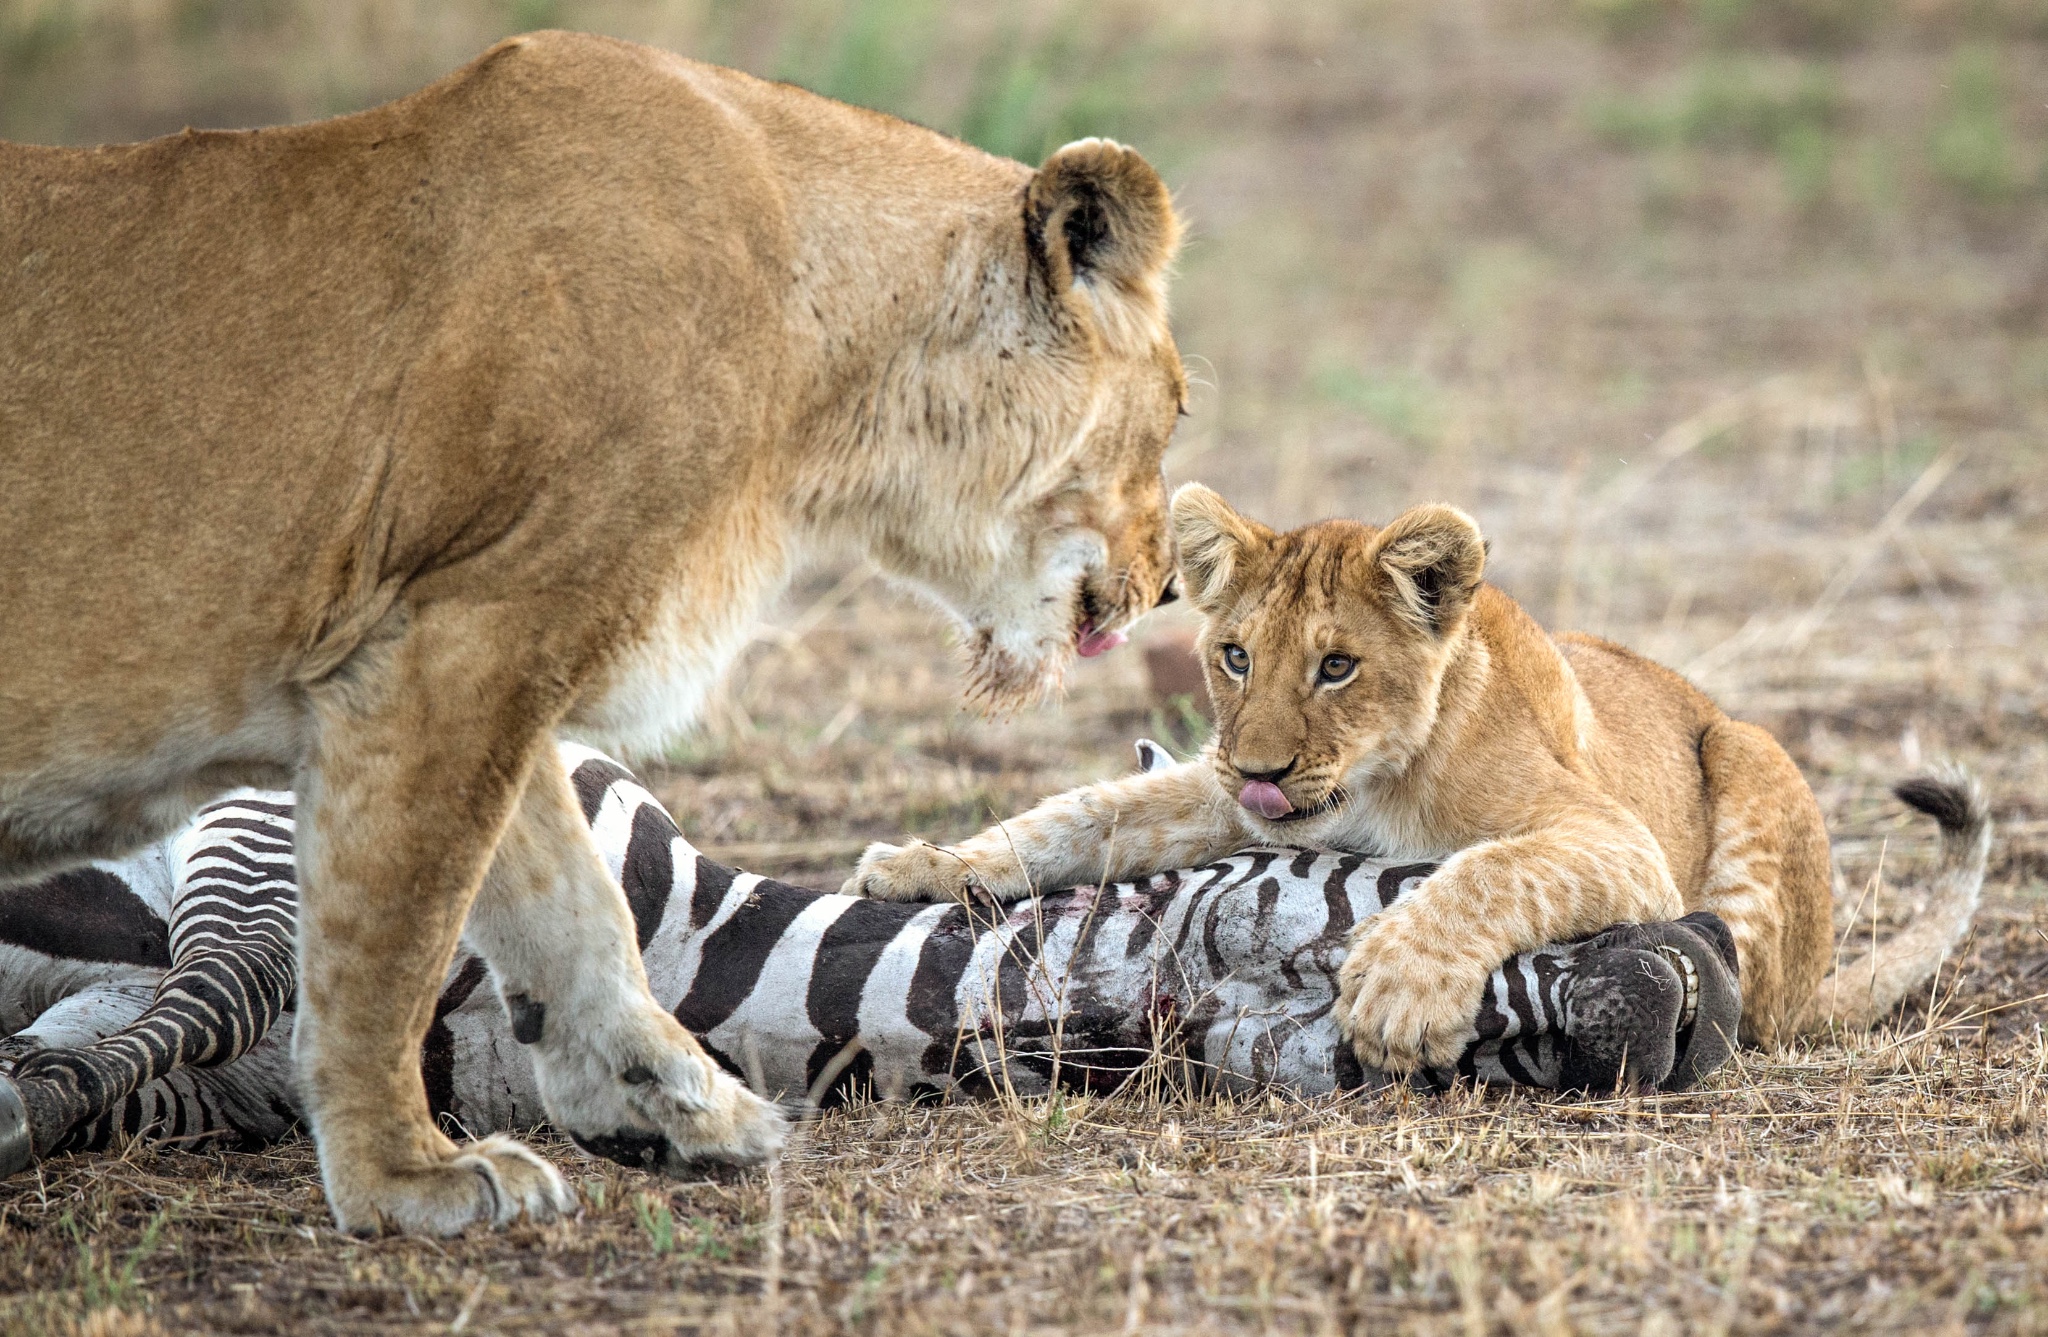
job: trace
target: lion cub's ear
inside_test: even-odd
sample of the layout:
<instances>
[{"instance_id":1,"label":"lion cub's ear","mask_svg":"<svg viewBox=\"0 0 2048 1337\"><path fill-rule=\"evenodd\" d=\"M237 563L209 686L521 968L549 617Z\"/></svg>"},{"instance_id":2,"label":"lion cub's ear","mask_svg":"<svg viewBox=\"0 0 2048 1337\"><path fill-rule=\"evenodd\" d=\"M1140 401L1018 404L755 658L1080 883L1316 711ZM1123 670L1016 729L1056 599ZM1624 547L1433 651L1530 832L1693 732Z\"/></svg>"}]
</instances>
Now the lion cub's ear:
<instances>
[{"instance_id":1,"label":"lion cub's ear","mask_svg":"<svg viewBox=\"0 0 2048 1337\"><path fill-rule=\"evenodd\" d=\"M1136 152L1106 139L1084 139L1059 148L1045 160L1026 190L1026 233L1035 258L1043 265L1055 293L1081 282L1106 282L1134 297L1159 300L1159 283L1178 246L1180 227L1167 189L1155 170Z\"/></svg>"},{"instance_id":2,"label":"lion cub's ear","mask_svg":"<svg viewBox=\"0 0 2048 1337\"><path fill-rule=\"evenodd\" d=\"M1463 617L1483 576L1487 545L1475 521L1463 511L1447 505L1429 503L1403 513L1375 535L1373 557L1397 611L1420 629L1437 634L1449 633Z\"/></svg>"},{"instance_id":3,"label":"lion cub's ear","mask_svg":"<svg viewBox=\"0 0 2048 1337\"><path fill-rule=\"evenodd\" d=\"M1192 606L1205 614L1218 610L1236 584L1247 550L1264 544L1274 536L1272 530L1237 513L1216 491L1197 483L1187 483L1175 491L1170 502L1170 520L1182 584Z\"/></svg>"}]
</instances>

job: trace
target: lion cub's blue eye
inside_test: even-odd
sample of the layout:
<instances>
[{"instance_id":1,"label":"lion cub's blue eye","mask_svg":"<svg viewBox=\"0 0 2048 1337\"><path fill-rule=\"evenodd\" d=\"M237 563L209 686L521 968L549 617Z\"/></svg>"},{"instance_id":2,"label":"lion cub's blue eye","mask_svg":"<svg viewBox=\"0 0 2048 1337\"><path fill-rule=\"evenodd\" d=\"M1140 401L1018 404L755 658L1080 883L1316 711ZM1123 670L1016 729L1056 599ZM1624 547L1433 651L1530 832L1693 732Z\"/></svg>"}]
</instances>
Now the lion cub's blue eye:
<instances>
[{"instance_id":1,"label":"lion cub's blue eye","mask_svg":"<svg viewBox=\"0 0 2048 1337\"><path fill-rule=\"evenodd\" d=\"M1221 649L1222 657L1226 668L1233 674L1241 675L1249 669L1250 656L1242 647L1234 644L1225 644Z\"/></svg>"},{"instance_id":2,"label":"lion cub's blue eye","mask_svg":"<svg viewBox=\"0 0 2048 1337\"><path fill-rule=\"evenodd\" d=\"M1320 680L1324 682L1338 682L1349 676L1357 663L1352 657L1339 654L1332 654L1324 657L1320 665L1319 672Z\"/></svg>"}]
</instances>

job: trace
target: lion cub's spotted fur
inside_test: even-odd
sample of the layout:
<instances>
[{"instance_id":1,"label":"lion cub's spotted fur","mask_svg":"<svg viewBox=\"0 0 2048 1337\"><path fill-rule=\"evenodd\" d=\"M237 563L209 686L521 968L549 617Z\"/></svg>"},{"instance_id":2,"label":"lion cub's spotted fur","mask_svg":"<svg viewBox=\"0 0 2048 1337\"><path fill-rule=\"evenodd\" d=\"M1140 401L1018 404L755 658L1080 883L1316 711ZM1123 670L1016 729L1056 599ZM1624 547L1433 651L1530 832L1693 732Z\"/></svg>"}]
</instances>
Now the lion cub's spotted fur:
<instances>
[{"instance_id":1,"label":"lion cub's spotted fur","mask_svg":"<svg viewBox=\"0 0 2048 1337\"><path fill-rule=\"evenodd\" d=\"M1332 520L1280 535L1233 512L1216 493L1192 484L1176 493L1171 510L1185 592L1207 619L1201 642L1218 723L1204 760L1069 792L954 848L874 846L847 887L871 896L916 899L978 894L1006 900L1046 888L1202 863L1254 841L1314 845L1443 863L1417 893L1363 925L1341 974L1343 1021L1362 1061L1395 1071L1454 1060L1486 975L1509 954L1613 925L1712 909L1730 925L1739 951L1745 1040L1766 1045L1787 1037L1806 1015L1830 955L1832 884L1827 836L1814 798L1787 754L1762 730L1731 719L1681 677L1618 646L1583 635L1548 636L1510 597L1481 581L1487 547L1472 519L1447 505L1418 506L1383 528ZM1257 784L1269 809L1292 812L1276 821L1248 809ZM1974 884L1963 869L1955 883L1974 905ZM1917 971L1923 980L1954 933Z\"/></svg>"}]
</instances>

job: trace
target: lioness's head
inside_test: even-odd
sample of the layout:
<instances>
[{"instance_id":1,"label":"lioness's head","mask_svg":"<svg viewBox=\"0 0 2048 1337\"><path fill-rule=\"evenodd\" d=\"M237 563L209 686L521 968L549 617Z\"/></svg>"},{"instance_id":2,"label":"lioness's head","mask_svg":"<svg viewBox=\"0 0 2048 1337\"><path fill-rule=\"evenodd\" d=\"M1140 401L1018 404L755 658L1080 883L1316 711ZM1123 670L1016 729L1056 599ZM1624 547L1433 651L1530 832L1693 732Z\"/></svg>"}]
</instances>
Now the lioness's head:
<instances>
[{"instance_id":1,"label":"lioness's head","mask_svg":"<svg viewBox=\"0 0 2048 1337\"><path fill-rule=\"evenodd\" d=\"M1275 839L1298 839L1340 819L1352 786L1401 772L1422 750L1436 720L1444 672L1462 641L1485 563L1485 542L1471 517L1447 505L1425 505L1409 510L1382 528L1333 519L1282 534L1237 514L1215 491L1192 483L1176 491L1170 509L1184 591L1206 620L1201 643L1216 719L1212 760L1220 781L1258 826Z\"/></svg>"},{"instance_id":2,"label":"lioness's head","mask_svg":"<svg viewBox=\"0 0 2048 1337\"><path fill-rule=\"evenodd\" d=\"M929 329L888 374L866 425L886 451L901 452L885 515L870 524L869 550L885 569L936 597L961 622L968 655L968 696L986 708L1002 712L1056 690L1074 657L1097 654L1121 641L1126 627L1164 597L1172 571L1162 457L1185 401L1186 381L1167 322L1166 272L1178 244L1179 224L1161 178L1136 152L1107 140L1084 140L1055 151L1036 172L1018 168L1012 197L981 212L951 235Z\"/></svg>"}]
</instances>

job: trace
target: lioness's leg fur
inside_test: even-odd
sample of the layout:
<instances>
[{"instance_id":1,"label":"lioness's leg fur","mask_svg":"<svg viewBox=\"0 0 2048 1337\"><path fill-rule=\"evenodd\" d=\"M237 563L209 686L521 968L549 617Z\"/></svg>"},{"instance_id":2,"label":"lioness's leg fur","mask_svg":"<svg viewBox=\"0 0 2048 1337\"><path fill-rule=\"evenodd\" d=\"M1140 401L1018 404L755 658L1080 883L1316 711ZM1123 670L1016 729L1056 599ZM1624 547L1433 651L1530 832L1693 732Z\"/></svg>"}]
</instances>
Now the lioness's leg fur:
<instances>
[{"instance_id":1,"label":"lioness's leg fur","mask_svg":"<svg viewBox=\"0 0 2048 1337\"><path fill-rule=\"evenodd\" d=\"M576 1199L552 1167L517 1142L499 1136L458 1148L432 1122L419 1067L419 1049L467 912L544 736L553 702L525 656L477 650L504 644L502 616L436 604L416 612L399 638L362 655L335 680L311 690L318 731L300 786L300 979L294 1052L331 1209L342 1230L359 1233L385 1228L450 1235L478 1221L501 1225L521 1215L544 1219L574 1210Z\"/></svg>"},{"instance_id":2,"label":"lioness's leg fur","mask_svg":"<svg viewBox=\"0 0 2048 1337\"><path fill-rule=\"evenodd\" d=\"M785 1125L779 1110L717 1067L694 1038L652 999L625 894L606 872L560 762L546 755L535 766L472 912L466 937L491 965L518 1040L530 1046L538 1084L551 1122L589 1151L631 1164L674 1169L702 1160L748 1163L761 1160L781 1146Z\"/></svg>"},{"instance_id":3,"label":"lioness's leg fur","mask_svg":"<svg viewBox=\"0 0 2048 1337\"><path fill-rule=\"evenodd\" d=\"M1484 983L1503 959L1547 942L1568 941L1617 923L1677 919L1684 908L1661 849L1647 827L1627 811L1611 806L1565 813L1535 833L1481 843L1453 855L1410 896L1359 924L1339 977L1339 1024L1363 1064L1385 1071L1402 1072L1454 1062L1461 1051Z\"/></svg>"},{"instance_id":4,"label":"lioness's leg fur","mask_svg":"<svg viewBox=\"0 0 2048 1337\"><path fill-rule=\"evenodd\" d=\"M1831 943L1832 891L1828 840L1820 811L1795 763L1765 730L1743 722L1722 719L1705 730L1699 750L1711 813L1711 849L1696 904L1686 908L1711 910L1726 922L1737 946L1743 1006L1740 1038L1745 1043L1771 1047L1791 1037L1827 968Z\"/></svg>"},{"instance_id":5,"label":"lioness's leg fur","mask_svg":"<svg viewBox=\"0 0 2048 1337\"><path fill-rule=\"evenodd\" d=\"M1232 853L1254 839L1238 815L1240 809L1218 788L1210 762L1201 760L1078 788L1052 797L953 846L871 844L842 890L847 894L897 901L989 900L1005 903L1074 886L1132 878L1165 869L1198 865Z\"/></svg>"}]
</instances>

